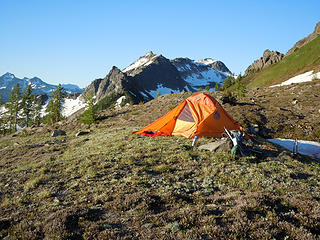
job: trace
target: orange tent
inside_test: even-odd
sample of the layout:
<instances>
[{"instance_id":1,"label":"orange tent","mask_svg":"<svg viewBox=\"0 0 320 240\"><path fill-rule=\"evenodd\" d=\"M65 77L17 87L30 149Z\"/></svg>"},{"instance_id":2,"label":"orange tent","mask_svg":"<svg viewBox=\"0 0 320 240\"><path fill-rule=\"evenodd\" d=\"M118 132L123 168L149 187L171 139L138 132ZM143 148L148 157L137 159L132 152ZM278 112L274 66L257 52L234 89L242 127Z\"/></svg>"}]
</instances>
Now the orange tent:
<instances>
[{"instance_id":1,"label":"orange tent","mask_svg":"<svg viewBox=\"0 0 320 240\"><path fill-rule=\"evenodd\" d=\"M136 134L140 134L144 132L153 132L157 134L163 134L177 136L183 136L188 138L192 138L195 136L216 137L220 138L224 132L224 126L229 130L233 130L237 129L242 131L242 127L233 120L231 116L227 113L217 100L207 94L201 93L196 93L185 100L171 111L154 122L138 131L132 133Z\"/></svg>"}]
</instances>

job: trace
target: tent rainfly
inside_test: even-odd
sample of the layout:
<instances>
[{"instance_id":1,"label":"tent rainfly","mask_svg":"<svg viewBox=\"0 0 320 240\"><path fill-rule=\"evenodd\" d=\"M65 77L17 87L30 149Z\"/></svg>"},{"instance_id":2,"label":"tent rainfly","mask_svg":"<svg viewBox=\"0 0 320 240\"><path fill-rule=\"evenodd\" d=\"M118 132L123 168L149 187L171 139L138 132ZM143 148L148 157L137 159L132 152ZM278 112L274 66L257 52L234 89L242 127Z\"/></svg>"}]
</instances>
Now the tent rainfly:
<instances>
[{"instance_id":1,"label":"tent rainfly","mask_svg":"<svg viewBox=\"0 0 320 240\"><path fill-rule=\"evenodd\" d=\"M141 134L147 132L151 132L157 135L162 135L183 136L189 138L193 138L194 136L203 137L215 137L220 138L224 132L224 127L230 130L238 130L243 131L242 127L233 120L232 118L217 101L212 96L202 93L196 93L185 100L171 111L149 125L133 133L134 134Z\"/></svg>"}]
</instances>

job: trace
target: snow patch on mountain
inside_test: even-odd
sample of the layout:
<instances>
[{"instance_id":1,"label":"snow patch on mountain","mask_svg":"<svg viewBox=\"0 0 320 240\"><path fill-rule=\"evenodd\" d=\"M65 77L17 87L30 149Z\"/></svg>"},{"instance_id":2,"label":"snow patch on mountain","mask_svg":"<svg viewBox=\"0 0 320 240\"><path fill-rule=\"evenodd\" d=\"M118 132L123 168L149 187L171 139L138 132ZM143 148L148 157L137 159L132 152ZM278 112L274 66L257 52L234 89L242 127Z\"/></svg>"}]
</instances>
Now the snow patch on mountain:
<instances>
[{"instance_id":1,"label":"snow patch on mountain","mask_svg":"<svg viewBox=\"0 0 320 240\"><path fill-rule=\"evenodd\" d=\"M169 88L165 87L161 84L158 84L156 90L151 90L147 92L154 98L156 98L157 94L159 93L160 95L167 94L175 93L179 93L181 92L180 90L176 90Z\"/></svg>"},{"instance_id":2,"label":"snow patch on mountain","mask_svg":"<svg viewBox=\"0 0 320 240\"><path fill-rule=\"evenodd\" d=\"M223 84L224 80L225 79L222 79L220 74L224 74L225 73L220 73L217 71L213 69L209 69L211 70L201 72L199 73L194 73L189 76L185 78L185 81L189 83L192 87L198 88L201 86L206 86L211 85L214 83L216 83Z\"/></svg>"},{"instance_id":3,"label":"snow patch on mountain","mask_svg":"<svg viewBox=\"0 0 320 240\"><path fill-rule=\"evenodd\" d=\"M285 81L280 84L277 84L269 87L275 87L284 86L286 85L295 84L299 83L312 81L316 79L320 79L320 72L316 73L313 74L313 71L309 71L309 72L304 73L291 78L286 81Z\"/></svg>"},{"instance_id":4,"label":"snow patch on mountain","mask_svg":"<svg viewBox=\"0 0 320 240\"><path fill-rule=\"evenodd\" d=\"M126 68L121 71L124 72L128 72L128 71L136 69L140 67L144 67L150 65L159 55L155 55L151 52L148 52L147 54L141 57L135 62L130 65Z\"/></svg>"},{"instance_id":5,"label":"snow patch on mountain","mask_svg":"<svg viewBox=\"0 0 320 240\"><path fill-rule=\"evenodd\" d=\"M204 64L206 65L209 65L214 63L218 60L215 60L211 58L206 58L201 60L197 60L194 62Z\"/></svg>"},{"instance_id":6,"label":"snow patch on mountain","mask_svg":"<svg viewBox=\"0 0 320 240\"><path fill-rule=\"evenodd\" d=\"M80 97L78 97L75 99L65 98L63 103L62 106L62 114L64 117L68 117L72 115L72 114L85 107L86 107L86 104L80 100Z\"/></svg>"},{"instance_id":7,"label":"snow patch on mountain","mask_svg":"<svg viewBox=\"0 0 320 240\"><path fill-rule=\"evenodd\" d=\"M122 108L121 107L121 103L126 100L126 97L124 96L122 96L116 100L115 107L113 108L118 109Z\"/></svg>"}]
</instances>

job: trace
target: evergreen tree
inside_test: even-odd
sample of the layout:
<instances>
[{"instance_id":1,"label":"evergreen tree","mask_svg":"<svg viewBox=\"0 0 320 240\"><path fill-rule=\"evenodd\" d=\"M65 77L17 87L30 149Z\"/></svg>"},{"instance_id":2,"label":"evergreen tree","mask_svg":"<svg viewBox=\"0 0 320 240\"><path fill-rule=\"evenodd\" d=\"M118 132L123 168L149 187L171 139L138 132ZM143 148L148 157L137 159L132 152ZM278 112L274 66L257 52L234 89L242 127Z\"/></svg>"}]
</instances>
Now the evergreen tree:
<instances>
[{"instance_id":1,"label":"evergreen tree","mask_svg":"<svg viewBox=\"0 0 320 240\"><path fill-rule=\"evenodd\" d=\"M53 91L52 97L47 106L46 111L48 113L46 117L47 117L47 122L50 124L52 124L59 121L63 118L61 113L62 107L62 103L63 99L66 95L66 93L60 83L58 87L58 88Z\"/></svg>"},{"instance_id":2,"label":"evergreen tree","mask_svg":"<svg viewBox=\"0 0 320 240\"><path fill-rule=\"evenodd\" d=\"M35 126L40 126L41 120L41 107L42 107L40 98L36 98L35 96L34 100L33 117L33 122Z\"/></svg>"},{"instance_id":3,"label":"evergreen tree","mask_svg":"<svg viewBox=\"0 0 320 240\"><path fill-rule=\"evenodd\" d=\"M12 88L7 106L9 114L10 130L13 131L17 131L18 114L21 108L20 100L21 96L20 90L20 86L21 85L17 84Z\"/></svg>"},{"instance_id":4,"label":"evergreen tree","mask_svg":"<svg viewBox=\"0 0 320 240\"><path fill-rule=\"evenodd\" d=\"M34 95L31 94L32 90L31 89L31 85L28 85L25 89L23 94L22 99L21 105L25 122L26 127L29 127L32 123L32 116L34 105L35 98Z\"/></svg>"},{"instance_id":5,"label":"evergreen tree","mask_svg":"<svg viewBox=\"0 0 320 240\"><path fill-rule=\"evenodd\" d=\"M215 85L215 91L220 91L220 85L221 84L217 83Z\"/></svg>"},{"instance_id":6,"label":"evergreen tree","mask_svg":"<svg viewBox=\"0 0 320 240\"><path fill-rule=\"evenodd\" d=\"M234 87L235 95L238 97L244 97L246 92L246 88L242 81L241 80L242 78L241 73L237 79L236 79L234 83Z\"/></svg>"},{"instance_id":7,"label":"evergreen tree","mask_svg":"<svg viewBox=\"0 0 320 240\"><path fill-rule=\"evenodd\" d=\"M210 90L210 86L208 85L205 87L206 91L209 91Z\"/></svg>"},{"instance_id":8,"label":"evergreen tree","mask_svg":"<svg viewBox=\"0 0 320 240\"><path fill-rule=\"evenodd\" d=\"M228 88L234 84L234 80L235 81L233 76L230 75L224 80L223 89L227 89Z\"/></svg>"},{"instance_id":9,"label":"evergreen tree","mask_svg":"<svg viewBox=\"0 0 320 240\"><path fill-rule=\"evenodd\" d=\"M80 120L81 122L89 125L89 126L96 121L97 117L96 109L94 105L94 101L93 94L91 91L86 99L86 105L87 103L86 109L80 118Z\"/></svg>"}]
</instances>

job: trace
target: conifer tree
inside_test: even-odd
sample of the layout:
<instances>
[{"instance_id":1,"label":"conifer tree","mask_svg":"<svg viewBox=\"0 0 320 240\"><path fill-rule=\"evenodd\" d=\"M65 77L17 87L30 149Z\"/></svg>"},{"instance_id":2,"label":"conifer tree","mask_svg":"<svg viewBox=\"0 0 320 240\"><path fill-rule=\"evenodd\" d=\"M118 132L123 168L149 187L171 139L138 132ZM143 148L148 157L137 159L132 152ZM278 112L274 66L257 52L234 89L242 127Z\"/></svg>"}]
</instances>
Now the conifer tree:
<instances>
[{"instance_id":1,"label":"conifer tree","mask_svg":"<svg viewBox=\"0 0 320 240\"><path fill-rule=\"evenodd\" d=\"M160 90L158 90L156 94L156 97L154 98L158 98L160 95Z\"/></svg>"},{"instance_id":2,"label":"conifer tree","mask_svg":"<svg viewBox=\"0 0 320 240\"><path fill-rule=\"evenodd\" d=\"M97 116L96 109L94 105L94 101L93 94L91 91L86 99L86 105L87 103L86 109L80 118L80 120L81 122L89 125L89 126L97 120Z\"/></svg>"},{"instance_id":3,"label":"conifer tree","mask_svg":"<svg viewBox=\"0 0 320 240\"><path fill-rule=\"evenodd\" d=\"M21 108L20 100L21 96L20 90L20 86L21 85L17 84L12 88L7 106L9 114L10 130L13 131L17 131L18 114Z\"/></svg>"},{"instance_id":4,"label":"conifer tree","mask_svg":"<svg viewBox=\"0 0 320 240\"><path fill-rule=\"evenodd\" d=\"M220 84L217 82L215 85L215 91L220 91Z\"/></svg>"},{"instance_id":5,"label":"conifer tree","mask_svg":"<svg viewBox=\"0 0 320 240\"><path fill-rule=\"evenodd\" d=\"M32 94L31 85L28 85L25 89L22 97L21 106L23 113L24 118L26 126L27 127L29 127L31 125L32 121L32 116L34 104L35 97Z\"/></svg>"},{"instance_id":6,"label":"conifer tree","mask_svg":"<svg viewBox=\"0 0 320 240\"><path fill-rule=\"evenodd\" d=\"M246 88L244 84L243 83L241 74L240 73L237 79L236 79L234 83L234 87L235 93L237 97L244 97L246 92Z\"/></svg>"},{"instance_id":7,"label":"conifer tree","mask_svg":"<svg viewBox=\"0 0 320 240\"><path fill-rule=\"evenodd\" d=\"M40 126L41 120L41 108L42 106L40 98L36 98L35 96L34 100L33 117L33 122L35 126Z\"/></svg>"},{"instance_id":8,"label":"conifer tree","mask_svg":"<svg viewBox=\"0 0 320 240\"><path fill-rule=\"evenodd\" d=\"M66 95L66 93L60 83L58 87L58 88L53 91L52 97L47 106L46 111L49 114L47 115L48 121L51 125L52 124L59 121L63 118L61 113L62 107L62 103L63 99Z\"/></svg>"}]
</instances>

